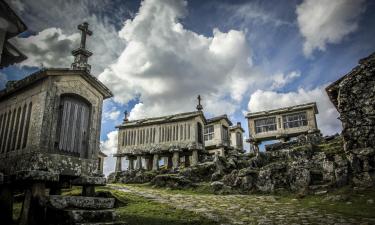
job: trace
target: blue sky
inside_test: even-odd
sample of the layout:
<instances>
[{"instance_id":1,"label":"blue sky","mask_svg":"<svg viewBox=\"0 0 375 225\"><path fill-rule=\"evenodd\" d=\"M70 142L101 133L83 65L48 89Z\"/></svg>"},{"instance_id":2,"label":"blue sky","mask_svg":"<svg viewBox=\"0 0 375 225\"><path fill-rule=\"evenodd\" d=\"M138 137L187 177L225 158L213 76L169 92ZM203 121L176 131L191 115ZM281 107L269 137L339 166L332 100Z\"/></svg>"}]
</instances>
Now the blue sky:
<instances>
[{"instance_id":1,"label":"blue sky","mask_svg":"<svg viewBox=\"0 0 375 225\"><path fill-rule=\"evenodd\" d=\"M28 60L18 65L11 66L0 71L0 88L4 88L7 81L20 79L43 67L69 67L73 59L69 52L79 45L79 33L75 26L86 20L95 34L88 39L88 48L95 54L89 59L93 73L114 92L115 97L104 103L101 138L104 152L114 154L117 134L114 127L122 122L124 110L130 112L130 119L169 114L195 110L196 96L201 93L206 117L227 113L234 123L240 121L247 131L244 112L263 110L312 101L317 101L319 110L318 124L324 135L340 132L341 126L337 118L337 112L329 101L324 91L324 87L350 71L360 59L375 51L375 1L352 0L244 1L155 0L137 1L54 1L40 0L23 2L14 0L8 2L30 29L12 41L28 56ZM113 159L106 160L106 172L113 170Z\"/></svg>"}]
</instances>

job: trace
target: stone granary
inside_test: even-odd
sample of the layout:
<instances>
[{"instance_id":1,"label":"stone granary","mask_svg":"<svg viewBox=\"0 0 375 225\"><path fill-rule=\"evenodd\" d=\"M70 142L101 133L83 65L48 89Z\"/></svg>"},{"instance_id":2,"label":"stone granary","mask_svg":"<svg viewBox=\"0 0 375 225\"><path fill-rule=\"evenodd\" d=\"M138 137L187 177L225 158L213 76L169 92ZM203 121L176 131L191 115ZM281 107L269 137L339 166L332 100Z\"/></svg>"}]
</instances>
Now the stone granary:
<instances>
[{"instance_id":1,"label":"stone granary","mask_svg":"<svg viewBox=\"0 0 375 225\"><path fill-rule=\"evenodd\" d=\"M244 152L243 140L244 130L242 127L240 122L237 122L237 124L233 126L231 126L229 130L230 134L230 146L239 152Z\"/></svg>"},{"instance_id":2,"label":"stone granary","mask_svg":"<svg viewBox=\"0 0 375 225\"><path fill-rule=\"evenodd\" d=\"M249 142L251 143L253 151L258 152L258 144L263 141L272 140L280 140L283 142L288 141L291 137L295 137L303 134L319 132L317 127L316 116L314 115L318 114L316 103L309 103L271 110L258 112L248 113L246 117L248 119L249 135Z\"/></svg>"},{"instance_id":3,"label":"stone granary","mask_svg":"<svg viewBox=\"0 0 375 225\"><path fill-rule=\"evenodd\" d=\"M168 168L177 169L180 165L180 160L184 162L185 166L194 165L198 163L200 154L204 151L203 130L206 120L202 111L197 111L159 117L131 121L125 118L124 123L118 126L119 131L118 140L118 152L113 156L117 157L115 172L120 172L122 169L121 161L125 156L129 163L129 170L138 170L142 169L142 158L145 162L145 168L148 170L159 170L159 159L164 158L164 165Z\"/></svg>"},{"instance_id":4,"label":"stone granary","mask_svg":"<svg viewBox=\"0 0 375 225\"><path fill-rule=\"evenodd\" d=\"M209 154L214 155L224 156L226 151L230 148L230 136L229 129L232 124L232 122L228 119L227 115L222 115L220 116L215 117L208 119L207 118L207 123L205 127L204 128L204 138L205 148L208 152Z\"/></svg>"},{"instance_id":5,"label":"stone granary","mask_svg":"<svg viewBox=\"0 0 375 225\"><path fill-rule=\"evenodd\" d=\"M97 218L110 219L114 218L114 211L107 208L113 207L113 199L108 199L89 197L95 194L95 185L105 185L105 178L98 171L98 160L100 131L103 99L112 97L110 90L94 77L90 73L89 67L85 67L89 51L85 50L83 41L80 48L74 51L76 59L72 69L43 69L15 82L11 82L4 90L0 91L0 193L1 221L6 224L11 223L12 215L13 190L26 190L20 218L20 224L44 224L49 217L52 221L47 224L64 223L68 216L72 224L83 222L93 222L85 220L95 211ZM77 197L73 199L60 195L61 189L72 184L82 186L82 197ZM83 34L88 30L88 23L79 26ZM92 210L85 211L87 209L106 209L99 211ZM90 205L91 202L98 202L96 206ZM78 56L83 61L77 60ZM78 62L80 67L75 66Z\"/></svg>"},{"instance_id":6,"label":"stone granary","mask_svg":"<svg viewBox=\"0 0 375 225\"><path fill-rule=\"evenodd\" d=\"M106 154L105 154L101 151L99 151L98 156L98 173L103 174L104 168L104 161L107 156Z\"/></svg>"},{"instance_id":7,"label":"stone granary","mask_svg":"<svg viewBox=\"0 0 375 225\"><path fill-rule=\"evenodd\" d=\"M0 0L0 59L0 69L16 63L18 63L28 58L22 53L13 45L7 40L12 38L23 32L27 29L26 25L23 22L14 12L4 0Z\"/></svg>"},{"instance_id":8,"label":"stone granary","mask_svg":"<svg viewBox=\"0 0 375 225\"><path fill-rule=\"evenodd\" d=\"M371 55L359 61L359 65L355 67L352 71L330 85L326 89L329 97L340 114L339 118L342 122L343 129L342 134L344 141L344 148L348 156L353 172L353 182L361 186L370 186L375 185L375 53L372 53Z\"/></svg>"}]
</instances>

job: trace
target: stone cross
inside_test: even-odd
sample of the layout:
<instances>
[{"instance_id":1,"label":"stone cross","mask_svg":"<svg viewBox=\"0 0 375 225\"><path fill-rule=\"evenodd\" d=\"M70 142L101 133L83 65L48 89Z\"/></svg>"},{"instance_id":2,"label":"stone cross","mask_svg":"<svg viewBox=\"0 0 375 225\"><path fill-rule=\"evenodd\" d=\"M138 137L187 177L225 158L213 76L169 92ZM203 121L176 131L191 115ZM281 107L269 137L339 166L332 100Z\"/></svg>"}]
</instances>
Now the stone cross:
<instances>
[{"instance_id":1,"label":"stone cross","mask_svg":"<svg viewBox=\"0 0 375 225\"><path fill-rule=\"evenodd\" d=\"M85 22L83 23L79 25L78 24L78 29L81 30L81 39L80 48L81 48L85 49L86 45L86 37L87 35L91 36L92 35L92 31L88 29L88 24L89 23Z\"/></svg>"},{"instance_id":2,"label":"stone cross","mask_svg":"<svg viewBox=\"0 0 375 225\"><path fill-rule=\"evenodd\" d=\"M78 29L81 30L81 41L80 46L79 48L72 51L72 55L74 56L74 61L72 64L72 69L79 70L85 70L90 73L91 67L92 66L88 64L88 59L92 54L91 52L86 49L86 41L87 35L91 36L93 34L91 30L88 29L88 25L90 25L86 22L82 23L83 24L78 25Z\"/></svg>"},{"instance_id":3,"label":"stone cross","mask_svg":"<svg viewBox=\"0 0 375 225\"><path fill-rule=\"evenodd\" d=\"M204 108L203 107L201 104L201 97L199 94L197 98L198 100L198 104L196 108L199 112L200 111Z\"/></svg>"},{"instance_id":4,"label":"stone cross","mask_svg":"<svg viewBox=\"0 0 375 225\"><path fill-rule=\"evenodd\" d=\"M128 120L128 113L126 110L124 113L124 120L122 121L127 122Z\"/></svg>"}]
</instances>

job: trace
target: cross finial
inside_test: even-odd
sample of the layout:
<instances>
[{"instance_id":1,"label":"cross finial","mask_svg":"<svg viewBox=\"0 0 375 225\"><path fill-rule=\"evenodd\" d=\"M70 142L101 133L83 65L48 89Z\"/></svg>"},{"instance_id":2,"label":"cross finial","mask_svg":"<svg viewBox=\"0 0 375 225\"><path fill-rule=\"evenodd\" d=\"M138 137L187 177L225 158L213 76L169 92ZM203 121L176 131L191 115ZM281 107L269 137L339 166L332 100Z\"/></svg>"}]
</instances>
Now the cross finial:
<instances>
[{"instance_id":1,"label":"cross finial","mask_svg":"<svg viewBox=\"0 0 375 225\"><path fill-rule=\"evenodd\" d=\"M128 122L128 113L126 110L124 113L124 118L123 122L126 123L124 122Z\"/></svg>"},{"instance_id":2,"label":"cross finial","mask_svg":"<svg viewBox=\"0 0 375 225\"><path fill-rule=\"evenodd\" d=\"M203 107L201 104L201 97L199 94L197 98L198 100L198 104L196 108L199 112L200 111L204 108Z\"/></svg>"},{"instance_id":3,"label":"cross finial","mask_svg":"<svg viewBox=\"0 0 375 225\"><path fill-rule=\"evenodd\" d=\"M87 35L91 36L93 34L91 30L88 29L89 24L87 22L81 23L83 24L78 25L78 29L81 30L81 41L80 46L79 48L72 51L72 53L75 58L74 57L74 61L72 64L72 69L79 70L85 70L89 72L90 72L91 67L88 63L88 59L92 54L91 52L86 49L86 37Z\"/></svg>"},{"instance_id":4,"label":"cross finial","mask_svg":"<svg viewBox=\"0 0 375 225\"><path fill-rule=\"evenodd\" d=\"M86 22L85 22L81 24L77 27L80 31L81 29L81 39L80 48L85 49L86 45L86 35L92 36L90 35L92 35L92 31L88 29L88 25L90 25Z\"/></svg>"}]
</instances>

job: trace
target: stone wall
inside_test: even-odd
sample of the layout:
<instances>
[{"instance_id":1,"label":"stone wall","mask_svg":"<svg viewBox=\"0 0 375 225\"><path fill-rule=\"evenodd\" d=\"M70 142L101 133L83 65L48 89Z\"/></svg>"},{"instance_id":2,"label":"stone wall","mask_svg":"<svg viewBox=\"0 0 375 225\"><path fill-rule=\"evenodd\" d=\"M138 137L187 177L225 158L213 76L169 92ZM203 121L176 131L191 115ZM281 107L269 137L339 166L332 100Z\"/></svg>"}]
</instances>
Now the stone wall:
<instances>
[{"instance_id":1,"label":"stone wall","mask_svg":"<svg viewBox=\"0 0 375 225\"><path fill-rule=\"evenodd\" d=\"M375 53L359 61L359 65L346 75L326 88L327 92L339 112L343 127L342 135L344 139L344 147L350 162L353 177L352 182L358 186L371 186L375 185Z\"/></svg>"}]
</instances>

